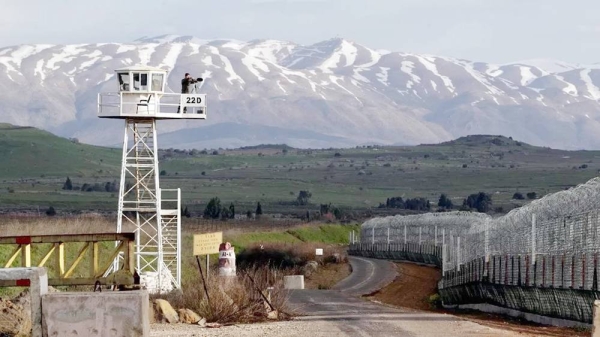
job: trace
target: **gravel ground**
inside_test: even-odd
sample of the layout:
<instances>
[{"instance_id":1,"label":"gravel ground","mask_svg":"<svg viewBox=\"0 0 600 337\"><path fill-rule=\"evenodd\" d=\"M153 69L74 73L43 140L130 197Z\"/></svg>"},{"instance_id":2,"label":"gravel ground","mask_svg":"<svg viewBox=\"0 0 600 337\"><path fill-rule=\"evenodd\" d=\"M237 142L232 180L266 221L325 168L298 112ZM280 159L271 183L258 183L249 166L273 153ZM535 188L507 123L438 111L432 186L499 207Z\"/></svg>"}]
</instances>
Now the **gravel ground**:
<instances>
[{"instance_id":1,"label":"gravel ground","mask_svg":"<svg viewBox=\"0 0 600 337\"><path fill-rule=\"evenodd\" d=\"M393 281L396 275L396 269L391 262L360 258L351 258L353 272L351 276L336 286L336 290L297 290L290 293L290 308L305 315L291 321L244 325L227 326L219 328L203 328L198 326L178 324L174 325L158 324L152 325L151 336L161 337L200 336L300 336L306 337L335 336L363 337L370 336L474 337L485 336L512 337L539 336L535 334L506 330L500 327L490 327L447 314L392 307L362 299L356 296L374 291Z\"/></svg>"},{"instance_id":2,"label":"gravel ground","mask_svg":"<svg viewBox=\"0 0 600 337\"><path fill-rule=\"evenodd\" d=\"M192 325L177 324L173 325L161 324L152 324L150 336L162 337L205 336L293 336L308 336L312 337L329 336L397 336L450 337L454 336L459 337L493 336L502 337L517 337L538 336L538 335L498 329L463 320L449 315L445 317L436 317L431 314L414 313L409 317L398 317L394 315L347 315L343 317L307 317L292 321L243 325L227 326L219 328L204 328Z\"/></svg>"}]
</instances>

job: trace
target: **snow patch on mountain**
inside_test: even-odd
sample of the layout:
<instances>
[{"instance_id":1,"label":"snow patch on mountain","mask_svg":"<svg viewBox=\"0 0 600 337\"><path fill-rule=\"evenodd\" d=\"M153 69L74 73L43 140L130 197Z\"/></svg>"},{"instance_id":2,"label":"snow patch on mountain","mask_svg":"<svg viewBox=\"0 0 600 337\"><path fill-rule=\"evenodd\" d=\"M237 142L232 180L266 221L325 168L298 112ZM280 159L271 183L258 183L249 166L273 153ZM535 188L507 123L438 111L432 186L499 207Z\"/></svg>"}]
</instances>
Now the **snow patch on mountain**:
<instances>
[{"instance_id":1,"label":"snow patch on mountain","mask_svg":"<svg viewBox=\"0 0 600 337\"><path fill-rule=\"evenodd\" d=\"M431 57L419 56L417 56L417 58L425 67L428 70L434 75L440 78L444 84L447 90L451 92L451 93L455 93L455 88L452 82L449 77L441 75L440 74L437 69L437 67L435 63L435 58Z\"/></svg>"},{"instance_id":2,"label":"snow patch on mountain","mask_svg":"<svg viewBox=\"0 0 600 337\"><path fill-rule=\"evenodd\" d=\"M415 68L414 62L410 61L402 61L401 64L401 71L409 75L411 79L412 80L410 85L407 82L407 88L409 88L412 86L412 82L419 83L420 83L421 79L421 78L413 73L413 69Z\"/></svg>"},{"instance_id":3,"label":"snow patch on mountain","mask_svg":"<svg viewBox=\"0 0 600 337\"><path fill-rule=\"evenodd\" d=\"M593 82L590 76L591 69L583 69L585 70L581 70L580 75L585 84L589 94L587 97L596 101L600 99L600 90Z\"/></svg>"},{"instance_id":4,"label":"snow patch on mountain","mask_svg":"<svg viewBox=\"0 0 600 337\"><path fill-rule=\"evenodd\" d=\"M182 51L184 46L184 44L180 43L176 43L174 44L170 44L171 47L162 61L159 66L161 68L167 67L169 71L173 69L174 68L178 58Z\"/></svg>"},{"instance_id":5,"label":"snow patch on mountain","mask_svg":"<svg viewBox=\"0 0 600 337\"><path fill-rule=\"evenodd\" d=\"M578 91L575 85L571 83L566 81L563 76L557 75L552 75L561 82L565 84L566 86L562 88L562 91L570 95L574 96L578 96Z\"/></svg>"},{"instance_id":6,"label":"snow patch on mountain","mask_svg":"<svg viewBox=\"0 0 600 337\"><path fill-rule=\"evenodd\" d=\"M155 53L156 49L156 47L160 44L153 43L151 44L147 44L143 45L139 48L138 49L138 54L140 62L143 65L149 65L153 54Z\"/></svg>"},{"instance_id":7,"label":"snow patch on mountain","mask_svg":"<svg viewBox=\"0 0 600 337\"><path fill-rule=\"evenodd\" d=\"M522 86L526 86L538 77L533 74L533 73L530 67L523 66L519 66L521 76L521 80L520 83Z\"/></svg>"}]
</instances>

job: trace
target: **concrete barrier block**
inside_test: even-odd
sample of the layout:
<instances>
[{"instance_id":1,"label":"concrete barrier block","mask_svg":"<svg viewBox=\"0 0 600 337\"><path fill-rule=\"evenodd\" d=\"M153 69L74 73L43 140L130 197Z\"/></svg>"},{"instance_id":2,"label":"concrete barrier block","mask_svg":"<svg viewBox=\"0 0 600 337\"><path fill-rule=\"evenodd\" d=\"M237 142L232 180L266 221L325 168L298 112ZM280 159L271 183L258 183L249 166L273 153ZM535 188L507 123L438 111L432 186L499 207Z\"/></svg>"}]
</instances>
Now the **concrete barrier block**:
<instances>
[{"instance_id":1,"label":"concrete barrier block","mask_svg":"<svg viewBox=\"0 0 600 337\"><path fill-rule=\"evenodd\" d=\"M47 294L42 297L43 325L44 336L116 336L141 337L149 335L149 296L147 291L125 291L121 292L105 292L55 293Z\"/></svg>"},{"instance_id":2,"label":"concrete barrier block","mask_svg":"<svg viewBox=\"0 0 600 337\"><path fill-rule=\"evenodd\" d=\"M304 276L302 275L292 275L290 276L284 276L284 288L287 289L304 289Z\"/></svg>"},{"instance_id":3,"label":"concrete barrier block","mask_svg":"<svg viewBox=\"0 0 600 337\"><path fill-rule=\"evenodd\" d=\"M600 301L596 300L593 305L593 318L592 337L600 337Z\"/></svg>"},{"instance_id":4,"label":"concrete barrier block","mask_svg":"<svg viewBox=\"0 0 600 337\"><path fill-rule=\"evenodd\" d=\"M0 280L5 281L15 281L14 286L29 286L31 299L31 310L32 332L33 337L42 337L42 296L48 292L48 280L46 268L41 267L28 267L26 268L0 268Z\"/></svg>"}]
</instances>

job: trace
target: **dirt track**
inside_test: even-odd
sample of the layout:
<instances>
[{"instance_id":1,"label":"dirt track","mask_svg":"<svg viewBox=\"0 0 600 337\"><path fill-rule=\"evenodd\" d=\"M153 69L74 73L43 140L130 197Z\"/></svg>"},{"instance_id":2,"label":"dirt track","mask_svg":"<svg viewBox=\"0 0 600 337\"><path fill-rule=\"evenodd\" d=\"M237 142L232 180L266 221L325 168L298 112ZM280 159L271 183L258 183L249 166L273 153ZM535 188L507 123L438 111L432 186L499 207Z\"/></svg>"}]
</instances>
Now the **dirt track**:
<instances>
[{"instance_id":1,"label":"dirt track","mask_svg":"<svg viewBox=\"0 0 600 337\"><path fill-rule=\"evenodd\" d=\"M435 294L437 287L437 283L441 276L439 270L435 268L408 263L395 263L399 274L394 281L382 289L367 297L372 300L400 307L425 311L457 315L457 317L491 327L504 329L510 331L538 336L589 336L591 332L580 331L573 329L543 326L528 322L501 316L472 311L456 311L433 308L428 299L430 295Z\"/></svg>"}]
</instances>

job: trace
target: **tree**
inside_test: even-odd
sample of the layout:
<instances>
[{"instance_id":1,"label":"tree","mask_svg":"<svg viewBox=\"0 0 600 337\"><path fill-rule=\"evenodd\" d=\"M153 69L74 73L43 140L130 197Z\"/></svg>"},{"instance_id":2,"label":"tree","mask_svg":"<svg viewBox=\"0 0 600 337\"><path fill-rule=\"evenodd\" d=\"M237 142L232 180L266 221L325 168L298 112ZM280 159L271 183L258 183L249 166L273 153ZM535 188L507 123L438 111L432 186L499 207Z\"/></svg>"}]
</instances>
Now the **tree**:
<instances>
[{"instance_id":1,"label":"tree","mask_svg":"<svg viewBox=\"0 0 600 337\"><path fill-rule=\"evenodd\" d=\"M336 219L341 219L342 217L342 213L340 209L336 207L335 209L334 207L333 213Z\"/></svg>"},{"instance_id":2,"label":"tree","mask_svg":"<svg viewBox=\"0 0 600 337\"><path fill-rule=\"evenodd\" d=\"M300 205L304 205L308 204L309 199L313 196L312 195L309 191L300 191L297 198L297 203Z\"/></svg>"},{"instance_id":3,"label":"tree","mask_svg":"<svg viewBox=\"0 0 600 337\"><path fill-rule=\"evenodd\" d=\"M246 213L246 215L248 219L252 218L252 213L249 209Z\"/></svg>"},{"instance_id":4,"label":"tree","mask_svg":"<svg viewBox=\"0 0 600 337\"><path fill-rule=\"evenodd\" d=\"M517 200L521 200L525 199L521 192L515 192L512 197L512 199Z\"/></svg>"},{"instance_id":5,"label":"tree","mask_svg":"<svg viewBox=\"0 0 600 337\"><path fill-rule=\"evenodd\" d=\"M229 207L230 218L233 219L235 218L235 208L233 203L231 203Z\"/></svg>"},{"instance_id":6,"label":"tree","mask_svg":"<svg viewBox=\"0 0 600 337\"><path fill-rule=\"evenodd\" d=\"M537 197L537 196L536 192L531 192L527 193L527 198L530 199L536 199Z\"/></svg>"},{"instance_id":7,"label":"tree","mask_svg":"<svg viewBox=\"0 0 600 337\"><path fill-rule=\"evenodd\" d=\"M227 207L223 206L221 210L220 215L221 219L224 220L231 218L231 215L229 209Z\"/></svg>"},{"instance_id":8,"label":"tree","mask_svg":"<svg viewBox=\"0 0 600 337\"><path fill-rule=\"evenodd\" d=\"M47 216L54 216L56 215L56 211L55 210L51 205L46 211L47 212L45 212Z\"/></svg>"},{"instance_id":9,"label":"tree","mask_svg":"<svg viewBox=\"0 0 600 337\"><path fill-rule=\"evenodd\" d=\"M397 208L404 209L406 206L405 202L402 197L391 197L393 198L388 198L386 201L386 208Z\"/></svg>"},{"instance_id":10,"label":"tree","mask_svg":"<svg viewBox=\"0 0 600 337\"><path fill-rule=\"evenodd\" d=\"M72 190L73 188L72 183L69 177L68 176L64 184L63 185L62 189L65 190Z\"/></svg>"},{"instance_id":11,"label":"tree","mask_svg":"<svg viewBox=\"0 0 600 337\"><path fill-rule=\"evenodd\" d=\"M430 201L424 198L414 198L412 199L407 199L405 202L405 209L421 211L429 211L430 209Z\"/></svg>"},{"instance_id":12,"label":"tree","mask_svg":"<svg viewBox=\"0 0 600 337\"><path fill-rule=\"evenodd\" d=\"M491 209L492 205L492 196L483 192L478 193L469 195L463 202L463 209L466 207L473 209L477 209L477 211L483 213L487 212Z\"/></svg>"},{"instance_id":13,"label":"tree","mask_svg":"<svg viewBox=\"0 0 600 337\"><path fill-rule=\"evenodd\" d=\"M203 214L204 218L213 219L217 219L220 217L221 211L221 203L219 197L215 197L210 200L205 209Z\"/></svg>"},{"instance_id":14,"label":"tree","mask_svg":"<svg viewBox=\"0 0 600 337\"><path fill-rule=\"evenodd\" d=\"M451 209L453 208L453 204L451 200L445 195L447 194L441 194L438 203L438 207L440 207L444 209Z\"/></svg>"},{"instance_id":15,"label":"tree","mask_svg":"<svg viewBox=\"0 0 600 337\"><path fill-rule=\"evenodd\" d=\"M191 216L190 212L189 211L187 205L183 211L182 210L181 216L186 216L184 217L190 218Z\"/></svg>"},{"instance_id":16,"label":"tree","mask_svg":"<svg viewBox=\"0 0 600 337\"><path fill-rule=\"evenodd\" d=\"M257 217L263 214L262 208L260 202L258 202L257 205L255 213Z\"/></svg>"}]
</instances>

